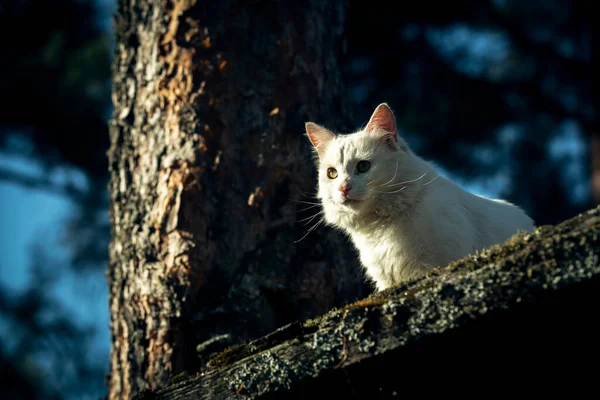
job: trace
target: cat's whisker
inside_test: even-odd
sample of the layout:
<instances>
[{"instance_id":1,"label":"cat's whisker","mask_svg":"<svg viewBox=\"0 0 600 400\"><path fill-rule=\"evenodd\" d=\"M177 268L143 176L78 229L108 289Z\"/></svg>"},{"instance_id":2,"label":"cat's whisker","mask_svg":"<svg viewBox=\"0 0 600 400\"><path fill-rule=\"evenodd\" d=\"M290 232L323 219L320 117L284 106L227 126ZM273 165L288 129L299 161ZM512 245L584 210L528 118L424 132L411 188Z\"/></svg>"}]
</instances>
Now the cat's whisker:
<instances>
[{"instance_id":1,"label":"cat's whisker","mask_svg":"<svg viewBox=\"0 0 600 400\"><path fill-rule=\"evenodd\" d=\"M309 232L310 232L316 229L320 224L324 222L324 220L322 217L313 227L309 228Z\"/></svg>"},{"instance_id":2,"label":"cat's whisker","mask_svg":"<svg viewBox=\"0 0 600 400\"><path fill-rule=\"evenodd\" d=\"M300 239L296 241L294 241L294 243L298 243L299 242L305 238L322 223L325 220L322 218L310 228L308 230L304 236Z\"/></svg>"},{"instance_id":3,"label":"cat's whisker","mask_svg":"<svg viewBox=\"0 0 600 400\"><path fill-rule=\"evenodd\" d=\"M433 179L428 182L422 185L424 186L429 184L436 180L439 176L439 174L437 174Z\"/></svg>"},{"instance_id":4,"label":"cat's whisker","mask_svg":"<svg viewBox=\"0 0 600 400\"><path fill-rule=\"evenodd\" d=\"M382 194L390 194L397 193L407 188L407 186L405 186L397 190L391 191L380 191L377 193Z\"/></svg>"},{"instance_id":5,"label":"cat's whisker","mask_svg":"<svg viewBox=\"0 0 600 400\"><path fill-rule=\"evenodd\" d=\"M318 215L316 215L313 217L314 218L302 225L305 226L312 222L312 220Z\"/></svg>"},{"instance_id":6,"label":"cat's whisker","mask_svg":"<svg viewBox=\"0 0 600 400\"><path fill-rule=\"evenodd\" d=\"M315 218L320 215L323 214L323 211L321 211L309 217L301 219L296 222L303 222L309 220L303 225L305 226L309 224Z\"/></svg>"},{"instance_id":7,"label":"cat's whisker","mask_svg":"<svg viewBox=\"0 0 600 400\"><path fill-rule=\"evenodd\" d=\"M301 194L304 196L315 199L317 198L316 193L306 193L302 191L296 187L296 190Z\"/></svg>"},{"instance_id":8,"label":"cat's whisker","mask_svg":"<svg viewBox=\"0 0 600 400\"><path fill-rule=\"evenodd\" d=\"M399 163L397 160L394 176L389 181L379 186L385 186L393 182L397 175L397 172Z\"/></svg>"},{"instance_id":9,"label":"cat's whisker","mask_svg":"<svg viewBox=\"0 0 600 400\"><path fill-rule=\"evenodd\" d=\"M311 206L310 206L298 211L299 212L303 212L310 209L320 206L322 204L315 204Z\"/></svg>"},{"instance_id":10,"label":"cat's whisker","mask_svg":"<svg viewBox=\"0 0 600 400\"><path fill-rule=\"evenodd\" d=\"M389 187L390 187L402 185L409 183L412 183L418 181L424 177L427 173L426 171L425 173L418 178L411 180L398 183L396 183L386 186Z\"/></svg>"},{"instance_id":11,"label":"cat's whisker","mask_svg":"<svg viewBox=\"0 0 600 400\"><path fill-rule=\"evenodd\" d=\"M291 201L304 204L315 205L319 205L322 203L318 202L310 202L306 201L298 200L291 199Z\"/></svg>"}]
</instances>

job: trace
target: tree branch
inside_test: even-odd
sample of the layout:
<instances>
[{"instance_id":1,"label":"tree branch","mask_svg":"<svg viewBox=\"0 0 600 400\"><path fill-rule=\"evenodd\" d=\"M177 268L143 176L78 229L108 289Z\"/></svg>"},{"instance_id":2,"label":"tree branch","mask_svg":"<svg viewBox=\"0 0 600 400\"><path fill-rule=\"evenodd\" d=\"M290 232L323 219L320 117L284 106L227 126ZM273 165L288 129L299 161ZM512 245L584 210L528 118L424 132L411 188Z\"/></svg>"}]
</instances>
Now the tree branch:
<instances>
[{"instance_id":1,"label":"tree branch","mask_svg":"<svg viewBox=\"0 0 600 400\"><path fill-rule=\"evenodd\" d=\"M255 341L229 349L209 362L212 369L152 394L158 399L311 398L317 394L364 398L392 397L409 388L420 390L416 382L428 382L444 391L447 387L439 381L457 384L466 379L469 385L487 380L507 371L513 376L527 376L529 382L536 382L535 375L546 377L558 373L562 383L580 389L594 371L575 359L583 354L593 360L600 354L596 318L600 280L600 206L554 227L543 226L534 233L510 239L507 243L463 259L412 283L378 293L339 310L335 310L314 321L291 324ZM521 390L524 380L503 379L502 386ZM556 390L554 383L546 390Z\"/></svg>"}]
</instances>

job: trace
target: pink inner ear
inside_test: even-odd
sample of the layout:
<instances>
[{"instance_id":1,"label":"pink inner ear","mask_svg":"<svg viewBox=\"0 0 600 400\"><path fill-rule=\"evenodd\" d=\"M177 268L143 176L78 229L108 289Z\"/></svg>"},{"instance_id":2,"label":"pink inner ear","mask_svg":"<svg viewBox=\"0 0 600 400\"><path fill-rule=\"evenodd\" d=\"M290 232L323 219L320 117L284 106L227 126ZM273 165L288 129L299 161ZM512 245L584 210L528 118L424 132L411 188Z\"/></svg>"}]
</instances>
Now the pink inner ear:
<instances>
[{"instance_id":1,"label":"pink inner ear","mask_svg":"<svg viewBox=\"0 0 600 400\"><path fill-rule=\"evenodd\" d=\"M381 129L389 133L391 133L395 132L395 125L393 121L387 116L382 115L380 116L376 116L372 122L373 122L372 127Z\"/></svg>"},{"instance_id":2,"label":"pink inner ear","mask_svg":"<svg viewBox=\"0 0 600 400\"><path fill-rule=\"evenodd\" d=\"M393 149L395 149L397 144L397 134L395 118L391 110L386 104L381 104L375 110L365 130L370 132L375 131L384 131L385 133L382 137L389 145Z\"/></svg>"},{"instance_id":3,"label":"pink inner ear","mask_svg":"<svg viewBox=\"0 0 600 400\"><path fill-rule=\"evenodd\" d=\"M315 148L318 148L322 146L322 142L319 137L318 133L314 132L308 132L308 134L312 143Z\"/></svg>"},{"instance_id":4,"label":"pink inner ear","mask_svg":"<svg viewBox=\"0 0 600 400\"><path fill-rule=\"evenodd\" d=\"M385 105L380 105L374 112L368 124L366 129L370 131L371 130L380 129L390 133L396 134L396 126L395 119L390 109Z\"/></svg>"},{"instance_id":5,"label":"pink inner ear","mask_svg":"<svg viewBox=\"0 0 600 400\"><path fill-rule=\"evenodd\" d=\"M306 131L313 145L313 146L317 148L321 146L323 141L321 138L322 134L321 129L318 125L311 123L307 123L306 126Z\"/></svg>"},{"instance_id":6,"label":"pink inner ear","mask_svg":"<svg viewBox=\"0 0 600 400\"><path fill-rule=\"evenodd\" d=\"M334 138L334 134L329 131L323 127L309 121L306 125L306 131L312 144L320 155L327 144L330 141Z\"/></svg>"}]
</instances>

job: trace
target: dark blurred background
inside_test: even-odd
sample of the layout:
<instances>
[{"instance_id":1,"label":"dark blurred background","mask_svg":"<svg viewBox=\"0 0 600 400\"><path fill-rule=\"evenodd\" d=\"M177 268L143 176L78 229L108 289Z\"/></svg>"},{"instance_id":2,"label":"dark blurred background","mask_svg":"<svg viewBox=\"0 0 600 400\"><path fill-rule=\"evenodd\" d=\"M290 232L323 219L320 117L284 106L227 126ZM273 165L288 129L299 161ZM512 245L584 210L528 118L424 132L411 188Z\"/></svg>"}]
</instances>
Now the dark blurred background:
<instances>
[{"instance_id":1,"label":"dark blurred background","mask_svg":"<svg viewBox=\"0 0 600 400\"><path fill-rule=\"evenodd\" d=\"M97 398L106 394L104 382L109 360L108 293L104 276L109 238L107 178L108 121L111 113L111 61L114 45L111 18L115 0L0 0L0 151L0 391L21 393L20 398ZM348 12L348 59L345 64L356 127L365 123L376 105L387 101L395 111L402 134L417 152L437 165L445 175L471 191L516 202L532 215L538 225L555 223L594 206L598 198L594 193L592 168L600 150L592 151L598 128L598 82L592 74L596 69L598 40L593 28L591 1L522 1L510 0L435 2L423 0L417 4L387 6L351 0Z\"/></svg>"}]
</instances>

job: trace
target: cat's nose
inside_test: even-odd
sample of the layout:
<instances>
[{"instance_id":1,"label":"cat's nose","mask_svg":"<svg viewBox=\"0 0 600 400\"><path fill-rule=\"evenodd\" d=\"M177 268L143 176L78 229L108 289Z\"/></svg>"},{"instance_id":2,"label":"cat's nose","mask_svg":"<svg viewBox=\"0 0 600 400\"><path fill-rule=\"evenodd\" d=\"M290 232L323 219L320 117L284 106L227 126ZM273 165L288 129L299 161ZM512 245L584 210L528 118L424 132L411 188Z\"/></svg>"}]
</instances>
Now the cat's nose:
<instances>
[{"instance_id":1,"label":"cat's nose","mask_svg":"<svg viewBox=\"0 0 600 400\"><path fill-rule=\"evenodd\" d=\"M341 184L338 189L342 194L345 198L347 196L349 191L351 190L352 186L349 184Z\"/></svg>"}]
</instances>

